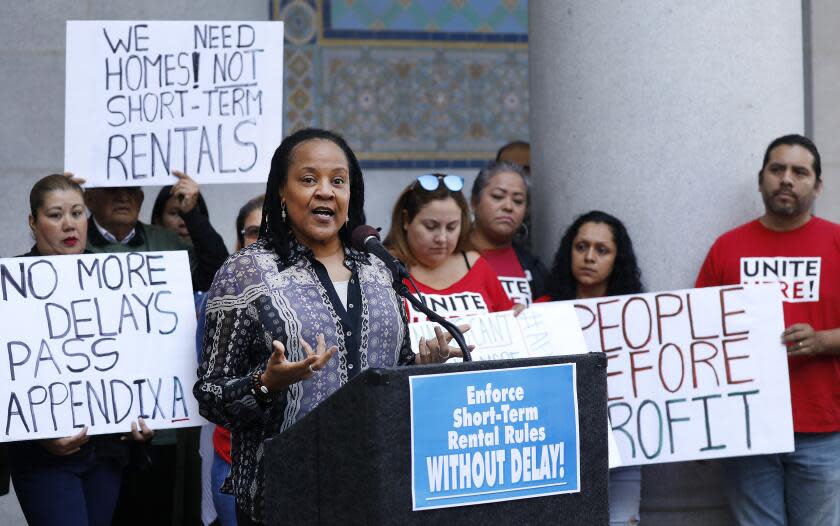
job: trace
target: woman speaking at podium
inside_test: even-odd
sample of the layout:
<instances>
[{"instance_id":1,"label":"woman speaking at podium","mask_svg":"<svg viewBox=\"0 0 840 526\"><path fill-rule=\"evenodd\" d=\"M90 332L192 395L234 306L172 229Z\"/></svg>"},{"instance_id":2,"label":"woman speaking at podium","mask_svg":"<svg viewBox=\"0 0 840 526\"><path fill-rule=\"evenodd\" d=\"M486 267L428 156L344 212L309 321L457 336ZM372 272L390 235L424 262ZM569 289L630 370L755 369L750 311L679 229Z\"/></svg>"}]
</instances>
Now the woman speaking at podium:
<instances>
[{"instance_id":1,"label":"woman speaking at podium","mask_svg":"<svg viewBox=\"0 0 840 526\"><path fill-rule=\"evenodd\" d=\"M447 345L444 336L423 346L416 356L410 348L404 309L391 284L393 280L384 263L350 247L352 229L364 223L364 181L355 155L340 136L326 130L304 129L286 138L274 153L268 178L259 240L231 256L217 274L208 295L202 357L194 392L204 416L232 431L231 473L221 490L235 495L239 526L264 522L264 509L262 441L284 431L366 367L392 367L399 364L445 361L439 349Z\"/></svg>"}]
</instances>

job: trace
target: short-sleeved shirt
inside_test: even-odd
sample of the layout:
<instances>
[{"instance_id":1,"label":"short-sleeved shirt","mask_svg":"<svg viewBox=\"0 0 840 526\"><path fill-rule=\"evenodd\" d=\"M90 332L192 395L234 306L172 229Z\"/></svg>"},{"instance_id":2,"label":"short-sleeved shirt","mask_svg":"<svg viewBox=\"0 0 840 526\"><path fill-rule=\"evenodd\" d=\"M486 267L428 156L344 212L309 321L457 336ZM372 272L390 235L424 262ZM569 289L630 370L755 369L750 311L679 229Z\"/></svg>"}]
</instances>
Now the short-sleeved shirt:
<instances>
[{"instance_id":1,"label":"short-sleeved shirt","mask_svg":"<svg viewBox=\"0 0 840 526\"><path fill-rule=\"evenodd\" d=\"M435 312L445 318L458 318L466 316L509 310L513 308L514 303L505 292L496 273L484 258L480 256L463 277L445 289L435 289L415 279L422 301ZM422 313L415 311L413 307L407 304L409 323L422 321L426 321L426 316ZM411 292L417 292L406 279L406 284Z\"/></svg>"},{"instance_id":2,"label":"short-sleeved shirt","mask_svg":"<svg viewBox=\"0 0 840 526\"><path fill-rule=\"evenodd\" d=\"M530 285L532 278L530 270L524 269L513 247L509 246L501 249L485 250L481 255L490 265L497 274L500 282L505 292L512 301L527 307L534 301L533 291Z\"/></svg>"},{"instance_id":3,"label":"short-sleeved shirt","mask_svg":"<svg viewBox=\"0 0 840 526\"><path fill-rule=\"evenodd\" d=\"M840 328L840 225L815 217L806 224L792 231L779 232L768 229L756 220L729 231L718 238L710 250L697 278L696 287L773 282L779 282L784 296L785 326L801 323L810 324L816 331ZM794 430L798 432L840 432L840 356L809 357L811 356L789 357L789 368Z\"/></svg>"}]
</instances>

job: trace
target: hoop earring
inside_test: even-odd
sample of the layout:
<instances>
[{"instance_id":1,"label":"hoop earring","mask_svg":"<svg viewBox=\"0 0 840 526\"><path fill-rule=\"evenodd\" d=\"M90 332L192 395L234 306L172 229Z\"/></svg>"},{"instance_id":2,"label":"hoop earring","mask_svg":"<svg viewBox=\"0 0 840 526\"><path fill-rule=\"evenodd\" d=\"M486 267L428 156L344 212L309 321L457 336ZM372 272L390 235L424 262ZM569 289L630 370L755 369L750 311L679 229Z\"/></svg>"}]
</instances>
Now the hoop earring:
<instances>
[{"instance_id":1,"label":"hoop earring","mask_svg":"<svg viewBox=\"0 0 840 526\"><path fill-rule=\"evenodd\" d=\"M528 219L527 215L523 220L523 222L519 228L514 235L514 241L527 245L529 243L530 235L527 219Z\"/></svg>"},{"instance_id":2,"label":"hoop earring","mask_svg":"<svg viewBox=\"0 0 840 526\"><path fill-rule=\"evenodd\" d=\"M281 202L281 218L282 222L286 222L287 215L286 212L286 207L285 202Z\"/></svg>"}]
</instances>

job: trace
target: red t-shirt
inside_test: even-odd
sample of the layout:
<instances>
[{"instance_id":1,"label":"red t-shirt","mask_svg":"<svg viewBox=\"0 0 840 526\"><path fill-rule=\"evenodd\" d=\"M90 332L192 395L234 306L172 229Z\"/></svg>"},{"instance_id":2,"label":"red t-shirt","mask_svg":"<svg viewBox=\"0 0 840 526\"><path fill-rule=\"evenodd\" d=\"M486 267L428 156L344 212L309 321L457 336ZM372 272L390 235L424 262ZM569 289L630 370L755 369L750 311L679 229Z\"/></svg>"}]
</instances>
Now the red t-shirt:
<instances>
[{"instance_id":1,"label":"red t-shirt","mask_svg":"<svg viewBox=\"0 0 840 526\"><path fill-rule=\"evenodd\" d=\"M213 437L213 443L216 453L229 464L231 463L231 436L229 430L217 425L214 430Z\"/></svg>"},{"instance_id":2,"label":"red t-shirt","mask_svg":"<svg viewBox=\"0 0 840 526\"><path fill-rule=\"evenodd\" d=\"M434 289L415 279L423 300L432 310L445 318L454 318L513 309L514 304L505 292L495 272L484 258L480 257L472 266L466 275L445 289ZM427 320L426 316L422 313L415 311L413 307L406 302L409 323ZM410 282L405 281L410 291L416 292Z\"/></svg>"},{"instance_id":3,"label":"red t-shirt","mask_svg":"<svg viewBox=\"0 0 840 526\"><path fill-rule=\"evenodd\" d=\"M767 229L757 219L724 234L713 244L696 280L697 287L774 282L780 283L785 298L784 307L785 326L807 322L817 331L840 328L840 225L815 217L800 228L787 232L778 232ZM789 368L794 430L798 432L840 432L840 356L827 357L789 357Z\"/></svg>"},{"instance_id":4,"label":"red t-shirt","mask_svg":"<svg viewBox=\"0 0 840 526\"><path fill-rule=\"evenodd\" d=\"M533 296L529 281L529 271L523 269L514 249L509 246L505 248L488 250L481 253L496 273L501 284L508 297L514 302L529 307L533 301Z\"/></svg>"}]
</instances>

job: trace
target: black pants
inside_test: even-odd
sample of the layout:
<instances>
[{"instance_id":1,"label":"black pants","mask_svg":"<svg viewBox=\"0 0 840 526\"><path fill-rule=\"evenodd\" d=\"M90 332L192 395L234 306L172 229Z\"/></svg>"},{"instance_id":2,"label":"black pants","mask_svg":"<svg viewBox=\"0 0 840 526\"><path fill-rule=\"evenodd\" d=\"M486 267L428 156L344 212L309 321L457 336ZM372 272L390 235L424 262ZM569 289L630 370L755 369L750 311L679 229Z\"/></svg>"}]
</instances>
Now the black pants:
<instances>
[{"instance_id":1,"label":"black pants","mask_svg":"<svg viewBox=\"0 0 840 526\"><path fill-rule=\"evenodd\" d=\"M8 467L7 454L5 445L0 444L0 496L7 494L9 491L9 471Z\"/></svg>"},{"instance_id":2,"label":"black pants","mask_svg":"<svg viewBox=\"0 0 840 526\"><path fill-rule=\"evenodd\" d=\"M113 522L113 526L201 526L200 509L201 500L200 461L198 454L198 446L199 428L178 429L178 443L170 445L152 445L147 448L151 462L132 462L126 469L123 479L123 485Z\"/></svg>"}]
</instances>

